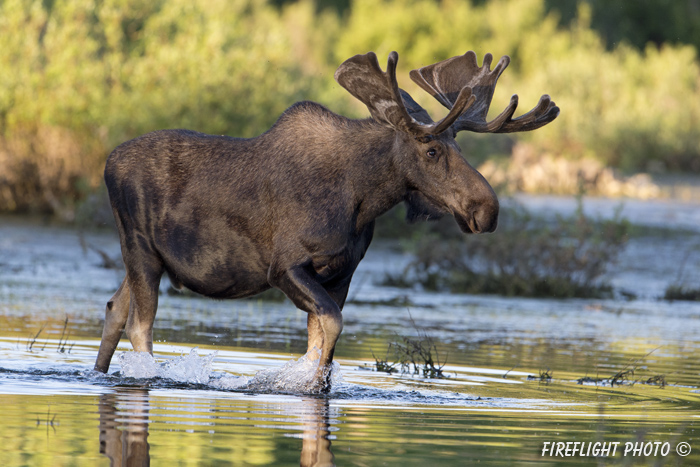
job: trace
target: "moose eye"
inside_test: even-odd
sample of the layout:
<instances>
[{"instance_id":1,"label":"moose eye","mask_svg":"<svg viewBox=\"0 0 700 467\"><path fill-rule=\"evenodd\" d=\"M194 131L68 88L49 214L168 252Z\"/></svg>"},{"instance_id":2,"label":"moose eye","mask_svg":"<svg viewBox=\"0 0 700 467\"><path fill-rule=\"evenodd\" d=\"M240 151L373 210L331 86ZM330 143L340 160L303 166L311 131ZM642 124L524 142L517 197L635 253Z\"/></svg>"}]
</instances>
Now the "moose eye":
<instances>
[{"instance_id":1,"label":"moose eye","mask_svg":"<svg viewBox=\"0 0 700 467\"><path fill-rule=\"evenodd\" d=\"M426 156L431 159L435 158L437 155L437 151L435 148L431 148L426 151Z\"/></svg>"}]
</instances>

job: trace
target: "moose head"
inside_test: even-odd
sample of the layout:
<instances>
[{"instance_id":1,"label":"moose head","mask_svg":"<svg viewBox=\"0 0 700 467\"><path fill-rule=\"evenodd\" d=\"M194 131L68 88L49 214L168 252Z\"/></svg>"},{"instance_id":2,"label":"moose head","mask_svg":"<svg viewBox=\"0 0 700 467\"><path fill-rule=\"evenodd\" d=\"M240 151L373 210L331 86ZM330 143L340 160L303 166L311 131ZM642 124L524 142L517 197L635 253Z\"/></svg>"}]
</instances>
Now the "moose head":
<instances>
[{"instance_id":1,"label":"moose head","mask_svg":"<svg viewBox=\"0 0 700 467\"><path fill-rule=\"evenodd\" d=\"M518 104L518 95L513 95L509 104L503 112L488 123L486 119L497 81L510 62L509 56L503 56L491 71L492 55L487 53L480 68L474 51L409 72L411 79L448 109L448 115L438 122L433 122L427 112L399 87L396 79L397 53L393 52L389 55L386 73L380 69L376 55L372 52L350 58L336 70L335 79L355 97L366 105L375 121L395 130L406 157L414 159L412 164L400 164L410 170L406 175L410 188L405 199L408 205L407 217L410 221L436 218L446 213L452 214L462 230L467 233L492 232L496 229L499 205L494 192L487 182L465 161L455 140L457 132L503 133L534 130L554 120L560 112L548 95L543 95L535 108L518 118L512 119Z\"/></svg>"}]
</instances>

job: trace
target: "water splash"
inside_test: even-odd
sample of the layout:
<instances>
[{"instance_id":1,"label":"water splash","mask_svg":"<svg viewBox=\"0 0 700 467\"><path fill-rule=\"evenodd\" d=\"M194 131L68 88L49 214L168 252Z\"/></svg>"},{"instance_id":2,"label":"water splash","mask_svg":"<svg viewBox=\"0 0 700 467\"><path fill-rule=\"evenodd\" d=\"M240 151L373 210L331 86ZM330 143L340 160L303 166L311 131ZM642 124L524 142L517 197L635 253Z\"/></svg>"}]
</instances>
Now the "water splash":
<instances>
[{"instance_id":1,"label":"water splash","mask_svg":"<svg viewBox=\"0 0 700 467\"><path fill-rule=\"evenodd\" d=\"M292 359L279 368L260 370L253 377L237 376L213 371L212 364L217 352L204 356L198 355L198 349L194 348L189 353L164 362L159 362L151 355L145 352L122 352L118 357L121 368L121 376L136 378L161 378L184 383L204 384L216 389L227 390L252 390L258 392L306 393L318 392L315 377L320 358L313 359L307 354L296 360ZM330 370L331 387L337 387L341 382L340 365L334 361ZM320 355L314 348L313 354Z\"/></svg>"},{"instance_id":2,"label":"water splash","mask_svg":"<svg viewBox=\"0 0 700 467\"><path fill-rule=\"evenodd\" d=\"M247 382L246 389L264 392L307 393L319 392L315 378L320 358L312 359L308 354L301 357L297 360L292 359L280 368L262 370L258 372ZM326 377L330 371L330 378L331 388L336 387L342 382L342 378L340 374L340 366L337 362L333 362L330 369L326 370ZM310 353L321 355L315 349Z\"/></svg>"},{"instance_id":3,"label":"water splash","mask_svg":"<svg viewBox=\"0 0 700 467\"><path fill-rule=\"evenodd\" d=\"M121 368L121 375L125 377L142 378L152 378L157 377L164 378L179 382L203 384L207 384L211 376L213 359L217 356L217 351L205 356L198 356L197 348L193 348L188 355L182 355L173 359L160 363L155 360L153 356L145 352L122 352L118 357Z\"/></svg>"}]
</instances>

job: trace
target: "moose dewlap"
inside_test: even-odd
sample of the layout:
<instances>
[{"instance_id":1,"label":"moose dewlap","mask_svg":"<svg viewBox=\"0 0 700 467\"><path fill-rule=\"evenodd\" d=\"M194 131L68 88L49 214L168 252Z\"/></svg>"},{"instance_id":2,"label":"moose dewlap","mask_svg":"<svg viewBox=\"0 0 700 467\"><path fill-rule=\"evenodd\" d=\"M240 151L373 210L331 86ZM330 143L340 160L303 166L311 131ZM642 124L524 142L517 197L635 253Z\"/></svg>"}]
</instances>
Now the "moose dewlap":
<instances>
[{"instance_id":1,"label":"moose dewlap","mask_svg":"<svg viewBox=\"0 0 700 467\"><path fill-rule=\"evenodd\" d=\"M265 134L248 139L208 135L186 130L155 131L119 145L109 156L105 170L105 179L118 231L127 275L106 307L106 318L95 370L106 372L124 328L135 350L152 353L152 331L158 303L158 286L164 271L174 284L214 298L237 298L253 295L272 287L278 288L300 309L308 313L308 352L321 354L314 390L329 390L329 370L343 322L341 313L352 277L371 242L376 218L403 200L408 206L408 220L435 218L449 213L465 233L494 232L500 205L489 183L464 159L454 138L458 131L511 132L534 130L554 120L560 111L546 94L532 111L512 119L517 106L517 95L496 119L485 121L498 78L511 60L505 55L491 71L492 56L487 53L480 68L474 51L412 71L409 77L450 110L445 118L436 122L399 86L395 75L398 54L391 52L386 71L382 71L373 52L348 58L336 71L335 80L369 108L371 118L353 121L310 101L293 104Z\"/></svg>"}]
</instances>

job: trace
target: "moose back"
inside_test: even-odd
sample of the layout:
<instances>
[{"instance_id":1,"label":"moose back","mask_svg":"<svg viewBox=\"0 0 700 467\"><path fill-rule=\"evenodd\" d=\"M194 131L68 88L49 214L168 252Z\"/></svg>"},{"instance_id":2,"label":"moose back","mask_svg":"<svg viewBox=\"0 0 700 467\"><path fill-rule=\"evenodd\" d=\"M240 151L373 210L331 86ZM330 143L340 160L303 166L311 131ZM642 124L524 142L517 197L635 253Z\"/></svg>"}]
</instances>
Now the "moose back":
<instances>
[{"instance_id":1,"label":"moose back","mask_svg":"<svg viewBox=\"0 0 700 467\"><path fill-rule=\"evenodd\" d=\"M321 360L310 391L329 390L329 369L343 322L341 313L352 277L371 242L376 218L403 200L408 206L409 221L452 215L464 233L492 232L496 229L499 207L497 197L487 181L465 161L455 140L457 131L510 132L533 130L553 121L560 111L545 94L533 110L513 120L518 96L513 96L507 108L492 121L485 121L497 80L510 61L505 55L491 71L491 54L487 54L479 68L474 51L410 72L411 78L450 110L445 118L436 123L396 82L397 53L391 52L386 71L382 71L373 52L347 59L334 74L337 82L368 107L371 118L353 121L312 102L299 102L285 111L271 129L256 138L246 139L208 135L186 130L155 131L119 145L109 156L105 170L105 180L118 230L126 274L121 286L107 304L105 323L95 369L106 373L124 328L135 351L152 352L152 331L157 307L160 278L167 272L173 284L215 298L243 298L274 287L285 293L296 307L308 313L308 350L311 358Z\"/></svg>"}]
</instances>

